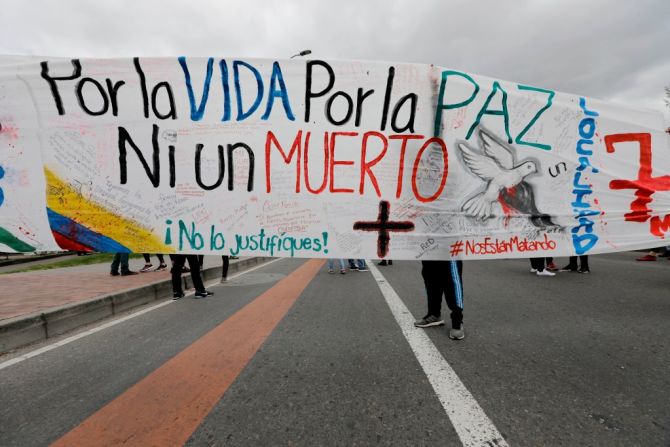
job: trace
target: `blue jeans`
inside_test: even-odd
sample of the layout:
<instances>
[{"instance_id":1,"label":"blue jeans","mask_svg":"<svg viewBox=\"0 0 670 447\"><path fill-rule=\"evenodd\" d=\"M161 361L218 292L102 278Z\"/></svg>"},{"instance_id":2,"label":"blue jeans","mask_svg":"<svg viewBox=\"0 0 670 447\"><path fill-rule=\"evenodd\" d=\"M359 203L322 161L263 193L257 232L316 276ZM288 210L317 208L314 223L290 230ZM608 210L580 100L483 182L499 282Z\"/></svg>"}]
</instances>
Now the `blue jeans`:
<instances>
[{"instance_id":1,"label":"blue jeans","mask_svg":"<svg viewBox=\"0 0 670 447\"><path fill-rule=\"evenodd\" d=\"M120 264L121 273L125 273L129 272L129 253L115 253L111 266L111 273L118 273L119 269Z\"/></svg>"},{"instance_id":2,"label":"blue jeans","mask_svg":"<svg viewBox=\"0 0 670 447\"><path fill-rule=\"evenodd\" d=\"M366 268L366 264L364 259L348 259L349 267L352 269L361 269Z\"/></svg>"},{"instance_id":3,"label":"blue jeans","mask_svg":"<svg viewBox=\"0 0 670 447\"><path fill-rule=\"evenodd\" d=\"M345 264L344 259L337 259L337 262L338 260L340 266L340 270L343 271L345 270ZM333 270L334 264L335 259L328 259L328 268L329 270Z\"/></svg>"}]
</instances>

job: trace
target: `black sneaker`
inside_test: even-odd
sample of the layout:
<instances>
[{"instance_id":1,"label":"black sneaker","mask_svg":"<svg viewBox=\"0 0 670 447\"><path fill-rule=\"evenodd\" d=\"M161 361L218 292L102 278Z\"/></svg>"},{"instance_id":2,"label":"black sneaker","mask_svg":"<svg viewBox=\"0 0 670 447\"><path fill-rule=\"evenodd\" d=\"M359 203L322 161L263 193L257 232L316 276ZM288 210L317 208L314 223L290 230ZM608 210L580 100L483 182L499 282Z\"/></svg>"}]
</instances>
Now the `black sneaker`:
<instances>
[{"instance_id":1,"label":"black sneaker","mask_svg":"<svg viewBox=\"0 0 670 447\"><path fill-rule=\"evenodd\" d=\"M206 290L202 290L204 291L199 291L195 293L194 298L196 299L205 298L214 294L213 292Z\"/></svg>"},{"instance_id":2,"label":"black sneaker","mask_svg":"<svg viewBox=\"0 0 670 447\"><path fill-rule=\"evenodd\" d=\"M110 274L112 276L119 276L119 272L111 271Z\"/></svg>"},{"instance_id":3,"label":"black sneaker","mask_svg":"<svg viewBox=\"0 0 670 447\"><path fill-rule=\"evenodd\" d=\"M174 293L173 294L173 300L177 300L182 298L185 297L185 294L182 292Z\"/></svg>"},{"instance_id":4,"label":"black sneaker","mask_svg":"<svg viewBox=\"0 0 670 447\"><path fill-rule=\"evenodd\" d=\"M583 267L578 270L579 273L586 274L590 273L590 269L588 268L583 268Z\"/></svg>"},{"instance_id":5,"label":"black sneaker","mask_svg":"<svg viewBox=\"0 0 670 447\"><path fill-rule=\"evenodd\" d=\"M568 265L560 269L560 272L577 272L578 268L575 266Z\"/></svg>"},{"instance_id":6,"label":"black sneaker","mask_svg":"<svg viewBox=\"0 0 670 447\"><path fill-rule=\"evenodd\" d=\"M130 271L121 272L121 276L126 276L137 275L138 273L139 272L132 271L128 270Z\"/></svg>"},{"instance_id":7,"label":"black sneaker","mask_svg":"<svg viewBox=\"0 0 670 447\"><path fill-rule=\"evenodd\" d=\"M414 322L414 327L424 328L434 326L439 326L444 325L444 320L438 317L431 315L427 315L422 319Z\"/></svg>"}]
</instances>

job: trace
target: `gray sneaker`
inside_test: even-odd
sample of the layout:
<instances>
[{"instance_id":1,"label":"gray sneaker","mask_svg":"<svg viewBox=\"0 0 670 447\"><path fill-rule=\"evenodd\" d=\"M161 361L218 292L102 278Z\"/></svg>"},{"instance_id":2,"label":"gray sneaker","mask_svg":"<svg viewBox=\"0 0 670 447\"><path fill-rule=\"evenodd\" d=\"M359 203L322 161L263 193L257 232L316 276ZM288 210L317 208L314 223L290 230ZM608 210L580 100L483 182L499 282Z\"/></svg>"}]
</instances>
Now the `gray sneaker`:
<instances>
[{"instance_id":1,"label":"gray sneaker","mask_svg":"<svg viewBox=\"0 0 670 447\"><path fill-rule=\"evenodd\" d=\"M422 319L414 322L414 326L417 327L422 328L434 326L439 326L444 325L444 320L438 317L431 315L427 315Z\"/></svg>"},{"instance_id":2,"label":"gray sneaker","mask_svg":"<svg viewBox=\"0 0 670 447\"><path fill-rule=\"evenodd\" d=\"M460 340L464 339L465 335L463 327L463 325L458 329L454 328L450 329L449 334L449 338L453 340Z\"/></svg>"}]
</instances>

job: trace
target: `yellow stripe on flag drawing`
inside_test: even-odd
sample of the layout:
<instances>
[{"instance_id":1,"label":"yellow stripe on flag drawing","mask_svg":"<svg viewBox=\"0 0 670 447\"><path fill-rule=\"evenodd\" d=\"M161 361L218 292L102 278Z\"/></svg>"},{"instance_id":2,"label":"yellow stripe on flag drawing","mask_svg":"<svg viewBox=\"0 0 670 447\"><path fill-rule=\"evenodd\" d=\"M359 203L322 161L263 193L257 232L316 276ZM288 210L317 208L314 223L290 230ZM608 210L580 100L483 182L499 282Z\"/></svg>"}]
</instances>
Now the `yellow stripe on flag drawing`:
<instances>
[{"instance_id":1,"label":"yellow stripe on flag drawing","mask_svg":"<svg viewBox=\"0 0 670 447\"><path fill-rule=\"evenodd\" d=\"M47 206L53 211L73 220L91 230L114 240L137 253L173 253L174 249L166 245L152 232L133 220L122 217L85 198L70 185L65 182L49 169L45 167L45 173L47 184Z\"/></svg>"}]
</instances>

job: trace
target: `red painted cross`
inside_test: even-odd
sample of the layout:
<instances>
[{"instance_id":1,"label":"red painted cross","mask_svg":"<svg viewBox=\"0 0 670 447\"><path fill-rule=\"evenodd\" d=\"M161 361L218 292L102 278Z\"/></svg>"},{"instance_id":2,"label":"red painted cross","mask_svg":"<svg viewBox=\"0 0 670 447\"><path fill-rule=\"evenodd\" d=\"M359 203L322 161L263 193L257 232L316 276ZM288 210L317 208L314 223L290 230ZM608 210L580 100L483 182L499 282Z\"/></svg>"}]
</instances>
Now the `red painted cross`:
<instances>
[{"instance_id":1,"label":"red painted cross","mask_svg":"<svg viewBox=\"0 0 670 447\"><path fill-rule=\"evenodd\" d=\"M399 232L408 232L414 230L414 224L409 221L389 221L389 214L390 206L388 201L380 201L379 208L379 212L377 221L358 221L354 223L353 230L372 231L378 231L377 247L378 247L377 253L379 258L382 259L387 255L390 241L390 231Z\"/></svg>"}]
</instances>

